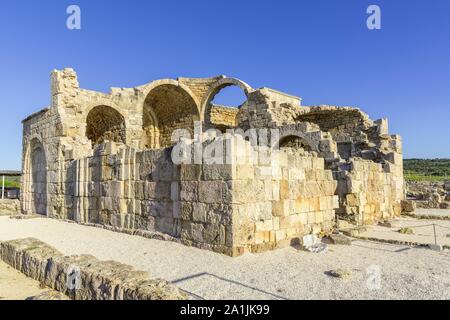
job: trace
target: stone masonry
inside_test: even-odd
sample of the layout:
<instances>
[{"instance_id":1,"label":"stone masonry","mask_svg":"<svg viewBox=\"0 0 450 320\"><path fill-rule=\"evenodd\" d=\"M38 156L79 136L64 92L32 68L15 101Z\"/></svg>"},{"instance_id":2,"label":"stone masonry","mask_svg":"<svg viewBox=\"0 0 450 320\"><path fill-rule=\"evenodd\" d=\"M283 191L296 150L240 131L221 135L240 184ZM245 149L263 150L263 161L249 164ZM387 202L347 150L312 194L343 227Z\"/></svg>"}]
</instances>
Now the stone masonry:
<instances>
[{"instance_id":1,"label":"stone masonry","mask_svg":"<svg viewBox=\"0 0 450 320\"><path fill-rule=\"evenodd\" d=\"M21 208L23 214L39 214L54 218L73 220L79 223L99 225L130 233L150 233L186 244L234 256L249 252L259 252L290 245L306 234L330 233L335 227L337 218L361 225L390 219L400 214L401 202L404 198L401 138L397 135L389 135L387 119L373 121L357 108L327 106L301 107L301 99L269 88L254 89L239 79L222 76L202 79L183 78L157 80L136 88L112 88L109 95L80 88L75 71L71 69L51 72L51 106L30 116L23 121L23 164ZM237 108L212 104L214 96L226 86L239 86L247 96L247 101ZM185 155L182 162L173 159L176 153ZM196 131L196 124L200 124L202 128ZM226 150L223 155L216 150Z\"/></svg>"}]
</instances>

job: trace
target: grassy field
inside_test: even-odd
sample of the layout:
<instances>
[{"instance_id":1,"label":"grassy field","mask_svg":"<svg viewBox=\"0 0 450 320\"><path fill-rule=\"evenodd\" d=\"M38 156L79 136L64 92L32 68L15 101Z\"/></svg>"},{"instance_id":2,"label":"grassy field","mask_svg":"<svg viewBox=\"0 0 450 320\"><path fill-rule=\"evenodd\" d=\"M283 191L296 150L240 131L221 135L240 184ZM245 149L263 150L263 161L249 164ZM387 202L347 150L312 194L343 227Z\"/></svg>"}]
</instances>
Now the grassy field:
<instances>
[{"instance_id":1,"label":"grassy field","mask_svg":"<svg viewBox=\"0 0 450 320\"><path fill-rule=\"evenodd\" d=\"M450 159L404 159L404 175L406 180L411 181L432 181L437 182L445 180L450 178Z\"/></svg>"},{"instance_id":2,"label":"grassy field","mask_svg":"<svg viewBox=\"0 0 450 320\"><path fill-rule=\"evenodd\" d=\"M9 187L20 188L20 177L5 177L5 187ZM0 176L0 188L1 190L2 179Z\"/></svg>"}]
</instances>

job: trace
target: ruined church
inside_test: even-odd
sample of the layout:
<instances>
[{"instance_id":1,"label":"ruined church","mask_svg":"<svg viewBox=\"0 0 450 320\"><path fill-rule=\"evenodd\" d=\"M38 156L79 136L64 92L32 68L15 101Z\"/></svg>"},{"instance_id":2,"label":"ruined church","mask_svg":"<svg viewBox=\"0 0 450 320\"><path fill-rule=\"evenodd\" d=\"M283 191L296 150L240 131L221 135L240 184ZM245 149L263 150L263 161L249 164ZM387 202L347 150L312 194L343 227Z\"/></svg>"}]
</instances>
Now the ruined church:
<instances>
[{"instance_id":1,"label":"ruined church","mask_svg":"<svg viewBox=\"0 0 450 320\"><path fill-rule=\"evenodd\" d=\"M339 219L358 225L363 225L391 219L401 213L401 202L404 198L402 147L401 136L388 134L387 119L372 120L358 108L329 106L302 106L300 98L269 88L254 88L239 79L226 77L161 79L133 88L112 88L108 94L80 88L74 69L54 70L51 75L51 105L23 120L23 144L21 209L23 214L37 214L146 237L174 241L187 245L235 256L248 252L260 252L290 245L304 235L333 232ZM174 149L184 145L189 156L198 144L204 152L210 145L223 145L225 161L173 161ZM238 86L248 98L239 108L216 105L211 101L226 86ZM276 132L276 142L263 145L245 132ZM192 139L186 138L174 139L174 132L192 133ZM194 135L194 123L202 124L200 138Z\"/></svg>"}]
</instances>

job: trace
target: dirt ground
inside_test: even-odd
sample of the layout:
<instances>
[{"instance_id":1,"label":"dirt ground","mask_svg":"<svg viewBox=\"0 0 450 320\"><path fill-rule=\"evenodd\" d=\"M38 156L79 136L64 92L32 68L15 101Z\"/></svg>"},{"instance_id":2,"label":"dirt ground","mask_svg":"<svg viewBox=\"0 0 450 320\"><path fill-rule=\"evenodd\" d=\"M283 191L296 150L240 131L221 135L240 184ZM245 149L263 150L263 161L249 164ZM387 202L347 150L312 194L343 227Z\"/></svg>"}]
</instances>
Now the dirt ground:
<instances>
[{"instance_id":1,"label":"dirt ground","mask_svg":"<svg viewBox=\"0 0 450 320\"><path fill-rule=\"evenodd\" d=\"M235 258L166 241L154 240L51 219L39 218L28 220L18 220L0 216L0 241L30 237L38 238L67 255L80 254L91 254L102 260L113 260L133 266L138 270L148 271L151 276L165 279L202 299L450 299L450 251L437 252L429 249L359 240L353 242L351 246L339 245L330 245L327 253L317 254L304 251L291 247L258 254L248 254ZM330 271L340 269L351 275L344 279L330 276Z\"/></svg>"},{"instance_id":2,"label":"dirt ground","mask_svg":"<svg viewBox=\"0 0 450 320\"><path fill-rule=\"evenodd\" d=\"M33 296L46 292L49 289L41 288L38 282L28 277L1 261L0 262L0 300L24 300Z\"/></svg>"}]
</instances>

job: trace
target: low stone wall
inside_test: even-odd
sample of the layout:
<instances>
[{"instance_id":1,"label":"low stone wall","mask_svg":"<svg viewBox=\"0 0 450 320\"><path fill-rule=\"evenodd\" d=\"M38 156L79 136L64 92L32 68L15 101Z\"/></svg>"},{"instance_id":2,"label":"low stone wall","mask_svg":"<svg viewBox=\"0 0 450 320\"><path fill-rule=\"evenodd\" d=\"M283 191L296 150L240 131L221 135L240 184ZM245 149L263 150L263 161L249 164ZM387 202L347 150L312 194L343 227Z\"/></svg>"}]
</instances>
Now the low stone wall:
<instances>
[{"instance_id":1,"label":"low stone wall","mask_svg":"<svg viewBox=\"0 0 450 320\"><path fill-rule=\"evenodd\" d=\"M19 214L20 212L20 204L19 200L15 199L0 199L0 216L5 215L10 215Z\"/></svg>"},{"instance_id":2,"label":"low stone wall","mask_svg":"<svg viewBox=\"0 0 450 320\"><path fill-rule=\"evenodd\" d=\"M0 256L2 260L21 272L51 288L60 291L75 300L183 300L189 297L175 286L162 279L151 279L147 272L136 271L130 266L113 261L100 261L91 255L64 256L54 248L34 238L27 238L0 243Z\"/></svg>"}]
</instances>

